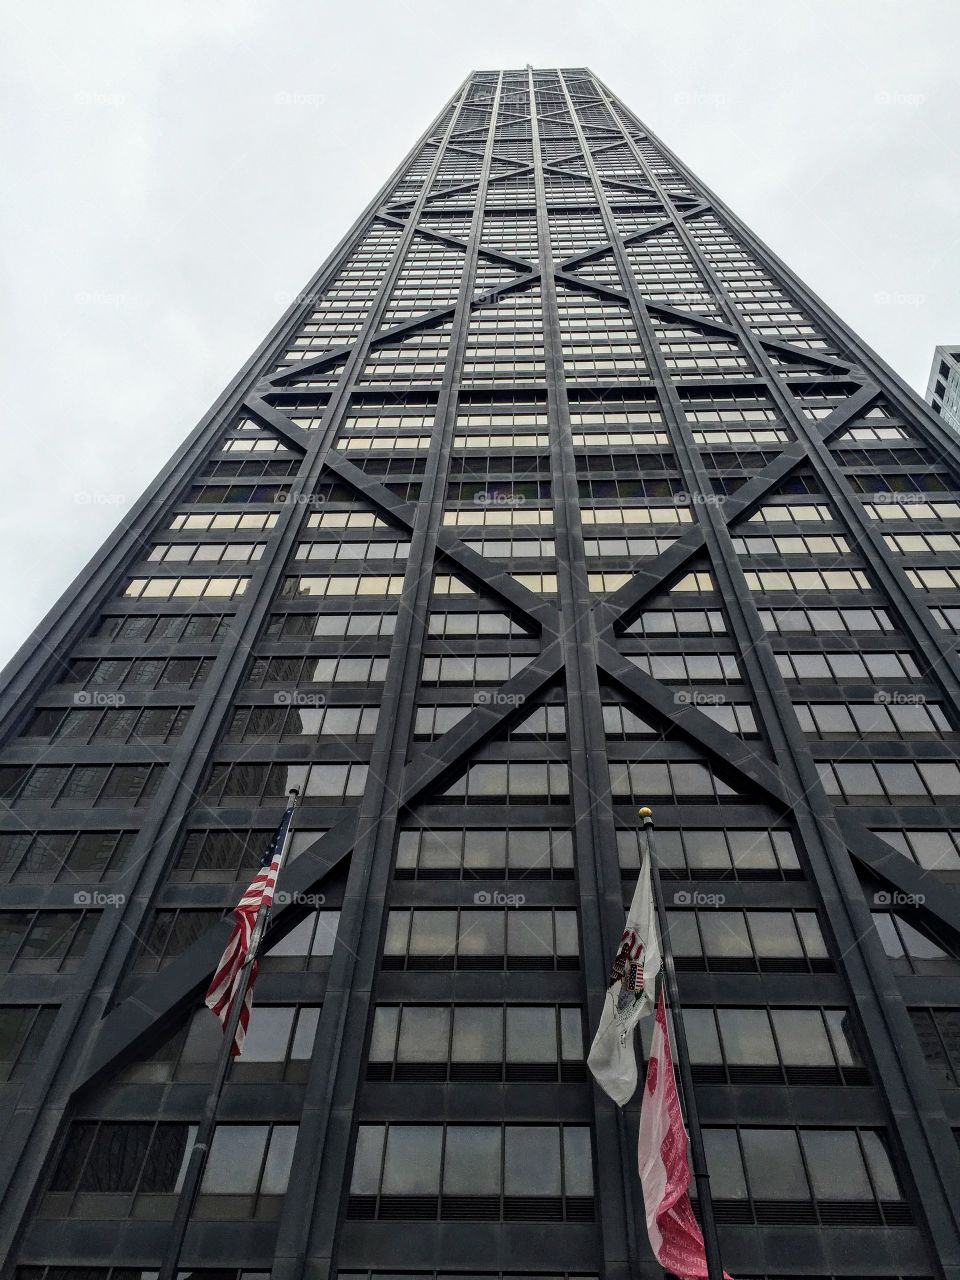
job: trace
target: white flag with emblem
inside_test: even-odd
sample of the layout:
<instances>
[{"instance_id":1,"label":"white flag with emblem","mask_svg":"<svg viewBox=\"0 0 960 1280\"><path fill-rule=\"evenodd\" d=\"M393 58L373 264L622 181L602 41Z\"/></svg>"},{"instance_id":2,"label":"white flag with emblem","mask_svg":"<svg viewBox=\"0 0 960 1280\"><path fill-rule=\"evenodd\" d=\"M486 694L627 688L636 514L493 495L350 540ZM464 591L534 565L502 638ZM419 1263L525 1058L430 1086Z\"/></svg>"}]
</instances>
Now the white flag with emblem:
<instances>
[{"instance_id":1,"label":"white flag with emblem","mask_svg":"<svg viewBox=\"0 0 960 1280\"><path fill-rule=\"evenodd\" d=\"M636 1090L638 1074L634 1043L634 1028L639 1020L654 1010L657 977L662 967L651 878L650 852L648 845L644 851L639 876L616 957L614 962L599 1024L588 1058L588 1064L598 1084L621 1107L628 1102Z\"/></svg>"}]
</instances>

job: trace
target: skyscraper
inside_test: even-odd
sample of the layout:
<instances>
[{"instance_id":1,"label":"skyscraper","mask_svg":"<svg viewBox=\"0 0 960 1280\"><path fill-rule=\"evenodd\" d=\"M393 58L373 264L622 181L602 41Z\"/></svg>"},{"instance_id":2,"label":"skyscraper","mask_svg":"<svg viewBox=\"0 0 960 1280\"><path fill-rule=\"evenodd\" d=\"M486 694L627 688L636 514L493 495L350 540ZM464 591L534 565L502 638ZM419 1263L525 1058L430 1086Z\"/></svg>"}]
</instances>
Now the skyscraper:
<instances>
[{"instance_id":1,"label":"skyscraper","mask_svg":"<svg viewBox=\"0 0 960 1280\"><path fill-rule=\"evenodd\" d=\"M726 1267L736 1276L960 1277L960 763L960 447L926 406L586 69L472 73L131 514L13 661L2 692L2 1108L0 1248L17 1280L147 1280L163 1256L191 1130L203 1108L220 1030L201 1002L237 902L294 784L304 793L243 1055L232 1071L181 1266L199 1280L653 1278L636 1173L637 1097L622 1113L588 1080L583 1061L638 866L637 805L651 805Z\"/></svg>"}]
</instances>

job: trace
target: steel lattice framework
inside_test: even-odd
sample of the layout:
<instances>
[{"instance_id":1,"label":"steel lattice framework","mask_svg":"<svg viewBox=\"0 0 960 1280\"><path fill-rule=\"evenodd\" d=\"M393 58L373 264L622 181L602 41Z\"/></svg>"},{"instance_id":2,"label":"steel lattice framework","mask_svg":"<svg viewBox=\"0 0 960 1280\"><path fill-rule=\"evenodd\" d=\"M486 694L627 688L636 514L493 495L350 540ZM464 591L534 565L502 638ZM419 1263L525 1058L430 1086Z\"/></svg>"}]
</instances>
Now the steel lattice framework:
<instances>
[{"instance_id":1,"label":"steel lattice framework","mask_svg":"<svg viewBox=\"0 0 960 1280\"><path fill-rule=\"evenodd\" d=\"M227 1086L225 1120L297 1125L286 1195L271 1214L211 1208L191 1229L184 1265L295 1277L425 1275L652 1276L634 1167L635 1108L620 1113L583 1079L412 1074L378 1080L367 1067L376 1007L426 1004L579 1005L586 1029L598 1013L631 873L622 851L634 804L650 801L669 830L792 832L796 872L683 867L673 873L678 913L721 889L724 913L814 913L826 943L822 961L687 965L683 1001L699 1009L842 1009L864 1063L859 1085L781 1065L701 1076L704 1124L739 1135L748 1174L750 1134L804 1133L883 1133L902 1188L893 1193L870 1162L871 1195L792 1194L716 1186L727 1267L736 1274L960 1275L960 1094L943 1086L960 977L958 872L877 833L960 831L955 767L960 687L954 618L960 579L960 452L934 414L587 70L474 72L129 516L12 663L2 689L4 906L10 930L46 927L47 957L89 928L76 963L28 963L30 939L13 943L3 1009L54 1008L37 1061L5 1087L0 1232L9 1267L156 1268L176 1187L167 1179L113 1187L92 1170L103 1127L185 1129L202 1105L202 1085L180 1082L160 1046L193 1015L229 931L227 909L247 875L182 874L184 841L200 828L265 830L278 816L274 791L229 790L242 768L366 769L361 786L307 788L302 825L317 829L287 869L270 939L302 926L322 895L340 911L333 954L313 972L264 972L257 1003L321 1006L309 1065L298 1084L254 1076ZM522 889L530 909L577 911L579 971L523 972L523 964L384 965L395 915L469 909L498 879L481 871L397 877L398 835L459 828L573 829L572 876L526 876ZM501 1197L350 1189L358 1130L404 1124L450 1126L588 1126L596 1175L592 1195L516 1193ZM377 707L376 730L292 744L279 728L238 736L239 712ZM295 673L271 694L252 680L258 664L348 660L360 654L379 670L304 692ZM120 745L63 725L76 712L136 716L177 703L179 719L161 746L134 727ZM140 659L202 663L192 688L109 695L111 671ZM476 794L471 769L493 763L566 767L568 785ZM130 833L115 879L61 851L68 833ZM922 708L933 724L894 716L889 733L825 728L830 707ZM100 791L79 816L64 799L120 768L147 770L143 793ZM164 622L145 645L130 619L213 618L194 642ZM436 616L466 618L479 609L504 620L501 632L437 631ZM362 609L371 642L314 622ZM148 1187L160 1207L141 1211L108 1199ZM333 588L344 554L358 577L355 598ZM522 729L542 708L562 708L562 728ZM459 708L427 737L418 712ZM442 690L445 659L476 672ZM610 732L616 705L643 728ZM78 906L102 908L87 926L66 919ZM881 938L870 912L894 907ZM810 631L815 611L832 617L830 632ZM553 543L523 560L531 534ZM845 611L875 619L861 635Z\"/></svg>"}]
</instances>

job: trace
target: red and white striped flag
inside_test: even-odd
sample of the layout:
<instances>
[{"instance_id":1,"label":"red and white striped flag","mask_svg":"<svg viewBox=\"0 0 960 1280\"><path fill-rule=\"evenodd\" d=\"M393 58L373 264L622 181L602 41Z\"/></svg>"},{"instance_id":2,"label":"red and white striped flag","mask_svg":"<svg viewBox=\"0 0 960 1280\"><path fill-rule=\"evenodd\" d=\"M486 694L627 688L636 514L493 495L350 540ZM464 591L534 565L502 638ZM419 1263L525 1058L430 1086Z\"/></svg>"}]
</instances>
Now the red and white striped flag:
<instances>
[{"instance_id":1,"label":"red and white striped flag","mask_svg":"<svg viewBox=\"0 0 960 1280\"><path fill-rule=\"evenodd\" d=\"M285 839L294 810L288 809L265 851L259 870L233 912L234 926L205 997L205 1003L220 1020L222 1028L226 1031L234 1000L243 981L244 967L260 910L271 907L282 859ZM231 1053L234 1058L240 1055L252 1008L253 990L259 963L254 959L251 965L249 979Z\"/></svg>"},{"instance_id":2,"label":"red and white striped flag","mask_svg":"<svg viewBox=\"0 0 960 1280\"><path fill-rule=\"evenodd\" d=\"M656 1021L647 1065L639 1128L638 1161L644 1199L649 1240L655 1256L664 1269L681 1280L701 1280L708 1275L703 1236L694 1215L689 1196L690 1174L687 1157L687 1136L682 1117L666 1026L665 1001L661 990L656 1009ZM732 1279L724 1272L725 1280Z\"/></svg>"}]
</instances>

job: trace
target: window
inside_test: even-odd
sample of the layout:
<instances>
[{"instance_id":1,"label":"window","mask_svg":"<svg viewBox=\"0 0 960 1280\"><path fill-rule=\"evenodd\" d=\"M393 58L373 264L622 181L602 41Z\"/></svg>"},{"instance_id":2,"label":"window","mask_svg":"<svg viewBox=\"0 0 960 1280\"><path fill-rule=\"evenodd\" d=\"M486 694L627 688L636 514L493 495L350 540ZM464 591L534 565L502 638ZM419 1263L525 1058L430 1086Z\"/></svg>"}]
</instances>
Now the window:
<instances>
[{"instance_id":1,"label":"window","mask_svg":"<svg viewBox=\"0 0 960 1280\"><path fill-rule=\"evenodd\" d=\"M831 680L864 679L872 680L889 679L912 679L920 676L920 671L911 654L888 651L861 652L777 653L775 657L781 673L786 680L826 679ZM888 700L895 702L898 696L894 693Z\"/></svg>"},{"instance_id":2,"label":"window","mask_svg":"<svg viewBox=\"0 0 960 1280\"><path fill-rule=\"evenodd\" d=\"M193 486L187 493L185 501L191 504L215 505L232 504L245 505L285 502L289 486L284 485L258 484L240 484L228 485L207 484Z\"/></svg>"},{"instance_id":3,"label":"window","mask_svg":"<svg viewBox=\"0 0 960 1280\"><path fill-rule=\"evenodd\" d=\"M263 434L255 438L233 437L223 440L221 444L221 451L227 453L279 453L286 457L293 457L292 453L277 439Z\"/></svg>"},{"instance_id":4,"label":"window","mask_svg":"<svg viewBox=\"0 0 960 1280\"><path fill-rule=\"evenodd\" d=\"M430 448L431 437L427 435L406 434L369 436L356 433L341 432L334 443L334 447L340 450L359 452L406 450L426 450Z\"/></svg>"},{"instance_id":5,"label":"window","mask_svg":"<svg viewBox=\"0 0 960 1280\"><path fill-rule=\"evenodd\" d=\"M383 956L384 969L480 969L491 970L512 969L545 970L579 968L579 944L576 911L556 909L531 910L510 905L505 909L496 909L497 894L480 890L475 896L477 909L392 909L389 913Z\"/></svg>"},{"instance_id":6,"label":"window","mask_svg":"<svg viewBox=\"0 0 960 1280\"><path fill-rule=\"evenodd\" d=\"M628 538L584 538L584 554L588 557L604 557L608 556L630 558L658 556L668 549L676 539L669 538L651 538L632 537Z\"/></svg>"},{"instance_id":7,"label":"window","mask_svg":"<svg viewBox=\"0 0 960 1280\"><path fill-rule=\"evenodd\" d=\"M379 576L375 575L352 576L348 575L314 576L289 577L285 579L280 598L291 599L331 596L381 596L398 595L402 593L404 579L402 575Z\"/></svg>"},{"instance_id":8,"label":"window","mask_svg":"<svg viewBox=\"0 0 960 1280\"><path fill-rule=\"evenodd\" d=\"M169 527L174 531L239 530L261 530L274 528L278 516L273 513L261 513L202 515L185 513L174 516Z\"/></svg>"},{"instance_id":9,"label":"window","mask_svg":"<svg viewBox=\"0 0 960 1280\"><path fill-rule=\"evenodd\" d=\"M882 803L908 798L913 802L960 795L960 766L950 761L931 763L921 761L916 764L909 762L817 763L826 794L841 798L850 803L863 803L869 800Z\"/></svg>"},{"instance_id":10,"label":"window","mask_svg":"<svg viewBox=\"0 0 960 1280\"><path fill-rule=\"evenodd\" d=\"M470 1280L524 1280L524 1276L530 1276L530 1280L599 1280L599 1276L586 1274L581 1271L552 1271L546 1276L543 1271L517 1271L515 1267L508 1271L477 1271L470 1269ZM339 1270L337 1274L338 1280L397 1280L397 1271L347 1271ZM18 1270L16 1280L108 1280L107 1276L53 1276L31 1275L21 1277ZM422 1266L410 1280L454 1280L450 1271L423 1271ZM269 1280L268 1276L245 1272L238 1280ZM205 1280L204 1271L193 1271L191 1276L199 1280ZM215 1280L234 1280L233 1275L222 1277L218 1275ZM42 1267L32 1267L28 1270L42 1271ZM134 1275L128 1280L139 1280Z\"/></svg>"},{"instance_id":11,"label":"window","mask_svg":"<svg viewBox=\"0 0 960 1280\"><path fill-rule=\"evenodd\" d=\"M925 554L954 553L960 550L960 535L953 533L917 533L913 534L883 535L884 541L889 548L902 554Z\"/></svg>"},{"instance_id":12,"label":"window","mask_svg":"<svg viewBox=\"0 0 960 1280\"><path fill-rule=\"evenodd\" d=\"M184 578L168 577L164 578L137 578L130 580L123 592L123 597L134 599L144 598L167 599L190 598L204 598L207 602L217 598L228 600L244 594L250 578Z\"/></svg>"},{"instance_id":13,"label":"window","mask_svg":"<svg viewBox=\"0 0 960 1280\"><path fill-rule=\"evenodd\" d=\"M721 879L732 877L739 879L801 879L803 873L790 831L775 829L730 829L710 828L698 829L688 826L682 829L658 828L656 835L656 858L661 879ZM629 878L637 875L641 862L640 830L631 828L617 831L619 863L624 875Z\"/></svg>"},{"instance_id":14,"label":"window","mask_svg":"<svg viewBox=\"0 0 960 1280\"><path fill-rule=\"evenodd\" d=\"M305 969L312 970L323 968L327 957L332 954L339 922L340 910L323 910L310 913L283 937L267 947L261 965L267 971L301 972Z\"/></svg>"},{"instance_id":15,"label":"window","mask_svg":"<svg viewBox=\"0 0 960 1280\"><path fill-rule=\"evenodd\" d=\"M742 678L736 658L733 654L710 654L685 655L678 654L630 655L629 660L641 670L659 680L667 682L688 681L696 683L705 682L741 682Z\"/></svg>"},{"instance_id":16,"label":"window","mask_svg":"<svg viewBox=\"0 0 960 1280\"><path fill-rule=\"evenodd\" d=\"M581 520L584 525L633 524L643 525L691 523L693 518L690 508L683 506L650 506L581 507Z\"/></svg>"},{"instance_id":17,"label":"window","mask_svg":"<svg viewBox=\"0 0 960 1280\"><path fill-rule=\"evenodd\" d=\"M450 784L442 793L443 798L469 804L501 803L508 797L517 803L564 803L569 797L569 778L567 764L558 762L528 762L510 761L485 763L470 765L465 774Z\"/></svg>"},{"instance_id":18,"label":"window","mask_svg":"<svg viewBox=\"0 0 960 1280\"><path fill-rule=\"evenodd\" d=\"M951 727L939 703L931 702L921 705L915 700L915 695L903 694L899 702L896 694L889 694L883 702L859 703L795 703L794 707L801 729L808 733L823 737L877 735L904 737L915 735L940 735L951 732Z\"/></svg>"},{"instance_id":19,"label":"window","mask_svg":"<svg viewBox=\"0 0 960 1280\"><path fill-rule=\"evenodd\" d=\"M517 674L534 659L529 655L440 656L426 655L423 659L420 682L425 685L434 684L500 684Z\"/></svg>"},{"instance_id":20,"label":"window","mask_svg":"<svg viewBox=\"0 0 960 1280\"><path fill-rule=\"evenodd\" d=\"M72 1124L66 1146L41 1207L42 1217L133 1218L171 1218L197 1127L183 1123L83 1121ZM195 1212L199 1218L277 1218L286 1188L297 1132L296 1125L261 1123L217 1125Z\"/></svg>"},{"instance_id":21,"label":"window","mask_svg":"<svg viewBox=\"0 0 960 1280\"><path fill-rule=\"evenodd\" d=\"M180 615L174 614L152 615L138 613L133 615L104 615L90 638L121 641L193 640L210 643L218 639L228 624L228 619L218 615Z\"/></svg>"},{"instance_id":22,"label":"window","mask_svg":"<svg viewBox=\"0 0 960 1280\"><path fill-rule=\"evenodd\" d=\"M718 610L654 610L643 612L626 630L627 635L655 636L660 635L727 635L727 629L723 614Z\"/></svg>"},{"instance_id":23,"label":"window","mask_svg":"<svg viewBox=\"0 0 960 1280\"><path fill-rule=\"evenodd\" d=\"M960 584L960 570L947 568L907 569L905 574L913 586L923 591L955 591Z\"/></svg>"},{"instance_id":24,"label":"window","mask_svg":"<svg viewBox=\"0 0 960 1280\"><path fill-rule=\"evenodd\" d=\"M553 510L529 505L522 505L524 501L521 496L519 505L513 506L496 503L490 506L481 506L474 510L447 510L443 517L443 524L447 526L508 526L530 524L553 525Z\"/></svg>"},{"instance_id":25,"label":"window","mask_svg":"<svg viewBox=\"0 0 960 1280\"><path fill-rule=\"evenodd\" d=\"M16 883L52 883L56 881L95 882L115 878L122 873L135 836L134 832L100 831L75 832L51 831L34 834L26 832L0 834L0 876Z\"/></svg>"},{"instance_id":26,"label":"window","mask_svg":"<svg viewBox=\"0 0 960 1280\"><path fill-rule=\"evenodd\" d=\"M517 636L522 637L528 634L523 627L505 614L494 612L431 612L428 621L428 633L432 636L469 639L502 636Z\"/></svg>"},{"instance_id":27,"label":"window","mask_svg":"<svg viewBox=\"0 0 960 1280\"><path fill-rule=\"evenodd\" d=\"M154 1280L157 1271L146 1268L121 1266L116 1267L71 1265L66 1267L56 1265L19 1266L16 1271L16 1280ZM190 1267L188 1280L270 1280L270 1272L247 1269L239 1270L233 1267L223 1268L198 1268ZM570 1280L597 1280L596 1277L576 1276ZM186 1275L182 1272L179 1280L186 1280Z\"/></svg>"},{"instance_id":28,"label":"window","mask_svg":"<svg viewBox=\"0 0 960 1280\"><path fill-rule=\"evenodd\" d=\"M405 559L409 551L410 542L382 539L375 541L317 541L300 543L294 554L295 558L301 560L354 560Z\"/></svg>"},{"instance_id":29,"label":"window","mask_svg":"<svg viewBox=\"0 0 960 1280\"><path fill-rule=\"evenodd\" d=\"M376 730L379 712L377 707L342 705L318 706L253 706L239 707L234 711L225 736L226 742L268 742L309 741L324 737L342 741L353 741L372 737Z\"/></svg>"},{"instance_id":30,"label":"window","mask_svg":"<svg viewBox=\"0 0 960 1280\"><path fill-rule=\"evenodd\" d=\"M353 654L348 657L301 658L297 657L256 658L248 671L247 684L256 687L275 685L285 686L290 705L299 702L291 687L300 684L323 684L336 683L368 685L372 683L381 683L386 677L388 658L361 654ZM325 703L322 696L312 700L307 694L300 702L307 706L317 706ZM280 705L283 699L276 695L273 705Z\"/></svg>"},{"instance_id":31,"label":"window","mask_svg":"<svg viewBox=\"0 0 960 1280\"><path fill-rule=\"evenodd\" d=\"M960 871L960 833L952 830L926 829L898 830L874 829L874 833L904 855L916 862L926 870L941 871Z\"/></svg>"},{"instance_id":32,"label":"window","mask_svg":"<svg viewBox=\"0 0 960 1280\"><path fill-rule=\"evenodd\" d=\"M231 1067L231 1080L256 1082L275 1081L301 1082L306 1079L320 1012L319 1006L278 1005L256 1001L253 1006L242 1055ZM201 1006L151 1057L125 1068L122 1074L122 1082L151 1084L164 1082L203 1083L211 1080L222 1039L221 1025L205 1006Z\"/></svg>"},{"instance_id":33,"label":"window","mask_svg":"<svg viewBox=\"0 0 960 1280\"><path fill-rule=\"evenodd\" d=\"M62 708L47 708L39 710L23 733L23 737L74 742L164 743L175 741L184 731L189 715L189 709L180 706L143 708L110 705L91 710L69 710ZM105 701L125 702L123 695L105 695Z\"/></svg>"},{"instance_id":34,"label":"window","mask_svg":"<svg viewBox=\"0 0 960 1280\"><path fill-rule=\"evenodd\" d=\"M549 447L550 440L549 435L545 432L483 434L472 431L470 434L456 434L453 439L453 449L492 449L529 447L543 449Z\"/></svg>"},{"instance_id":35,"label":"window","mask_svg":"<svg viewBox=\"0 0 960 1280\"><path fill-rule=\"evenodd\" d=\"M58 680L61 685L86 684L85 696L78 695L74 700L75 705L96 708L124 708L126 697L111 699L101 696L101 690L122 687L127 691L180 686L188 688L203 682L209 673L213 659L181 658L167 660L160 658L131 660L124 658L76 663L71 663ZM128 634L125 624L114 638L124 641L138 641L145 638L136 634ZM183 618L174 618L175 623L182 624Z\"/></svg>"},{"instance_id":36,"label":"window","mask_svg":"<svg viewBox=\"0 0 960 1280\"><path fill-rule=\"evenodd\" d=\"M744 572L748 588L756 592L794 591L798 592L821 591L830 593L840 591L865 591L871 589L871 584L863 570L844 570L815 569L811 570L778 571L766 570Z\"/></svg>"},{"instance_id":37,"label":"window","mask_svg":"<svg viewBox=\"0 0 960 1280\"><path fill-rule=\"evenodd\" d=\"M388 1125L359 1125L347 1212L349 1218L404 1218L454 1220L593 1221L594 1193L590 1129L576 1125Z\"/></svg>"},{"instance_id":38,"label":"window","mask_svg":"<svg viewBox=\"0 0 960 1280\"><path fill-rule=\"evenodd\" d=\"M265 549L265 544L243 543L186 543L155 544L146 559L151 562L178 563L201 562L236 561L246 562L260 560Z\"/></svg>"},{"instance_id":39,"label":"window","mask_svg":"<svg viewBox=\"0 0 960 1280\"><path fill-rule=\"evenodd\" d=\"M171 880L192 880L211 883L232 883L239 880L248 881L257 867L273 834L273 828L243 828L238 830L225 827L215 827L211 829L188 831L171 874ZM324 830L299 828L294 832L288 857L291 862L302 850L325 834Z\"/></svg>"},{"instance_id":40,"label":"window","mask_svg":"<svg viewBox=\"0 0 960 1280\"><path fill-rule=\"evenodd\" d=\"M395 872L396 879L481 879L505 877L511 879L572 879L574 874L573 835L570 829L435 828L402 829L398 838Z\"/></svg>"},{"instance_id":41,"label":"window","mask_svg":"<svg viewBox=\"0 0 960 1280\"><path fill-rule=\"evenodd\" d=\"M214 764L203 797L210 804L229 804L240 797L254 804L281 800L288 795L291 787L299 787L303 796L332 799L355 798L362 795L365 786L368 766L364 764L330 762L313 766L246 762L234 764Z\"/></svg>"},{"instance_id":42,"label":"window","mask_svg":"<svg viewBox=\"0 0 960 1280\"><path fill-rule=\"evenodd\" d=\"M683 1015L695 1080L706 1083L756 1083L798 1085L866 1085L870 1080L859 1053L850 1012L844 1009L700 1007L684 1006Z\"/></svg>"},{"instance_id":43,"label":"window","mask_svg":"<svg viewBox=\"0 0 960 1280\"><path fill-rule=\"evenodd\" d=\"M895 628L887 612L882 609L821 609L785 608L781 609L760 609L758 613L765 630L777 634L835 632L843 633L874 632L893 632Z\"/></svg>"},{"instance_id":44,"label":"window","mask_svg":"<svg viewBox=\"0 0 960 1280\"><path fill-rule=\"evenodd\" d=\"M375 513L370 511L354 510L350 511L326 511L319 513L311 513L307 520L307 528L389 528L390 526Z\"/></svg>"},{"instance_id":45,"label":"window","mask_svg":"<svg viewBox=\"0 0 960 1280\"><path fill-rule=\"evenodd\" d=\"M696 802L712 803L737 796L737 792L715 775L710 764L695 762L634 763L613 761L609 765L611 792L614 800L635 800L642 802L654 797L680 797Z\"/></svg>"},{"instance_id":46,"label":"window","mask_svg":"<svg viewBox=\"0 0 960 1280\"><path fill-rule=\"evenodd\" d=\"M922 922L914 912L908 920L906 913L878 910L874 909L871 914L886 954L896 970L909 973L953 976L958 971L958 959L955 950L942 943L926 922ZM874 895L874 902L880 906L891 895L880 892Z\"/></svg>"},{"instance_id":47,"label":"window","mask_svg":"<svg viewBox=\"0 0 960 1280\"><path fill-rule=\"evenodd\" d=\"M552 558L556 555L555 543L552 538L526 538L504 539L486 538L482 540L466 540L464 545L478 554L488 557L497 558Z\"/></svg>"},{"instance_id":48,"label":"window","mask_svg":"<svg viewBox=\"0 0 960 1280\"><path fill-rule=\"evenodd\" d=\"M939 626L944 630L956 632L960 632L960 610L952 608L943 608L931 607L930 612Z\"/></svg>"},{"instance_id":49,"label":"window","mask_svg":"<svg viewBox=\"0 0 960 1280\"><path fill-rule=\"evenodd\" d=\"M960 1009L910 1009L910 1017L928 1065L939 1087L960 1088Z\"/></svg>"},{"instance_id":50,"label":"window","mask_svg":"<svg viewBox=\"0 0 960 1280\"><path fill-rule=\"evenodd\" d=\"M832 522L835 518L829 506L820 504L784 505L767 504L763 506L748 519L747 523L763 523L772 524L781 523L800 524L810 522Z\"/></svg>"},{"instance_id":51,"label":"window","mask_svg":"<svg viewBox=\"0 0 960 1280\"><path fill-rule=\"evenodd\" d=\"M871 519L886 522L903 520L907 519L911 521L936 520L951 521L960 520L960 503L952 502L912 502L893 494L889 494L890 501L878 505L869 503L864 503L864 509Z\"/></svg>"},{"instance_id":52,"label":"window","mask_svg":"<svg viewBox=\"0 0 960 1280\"><path fill-rule=\"evenodd\" d=\"M696 972L831 972L833 967L814 911L709 909L703 910L668 910L672 899L667 895L667 918L678 971ZM673 903L680 905L696 899L696 894L678 891L672 895Z\"/></svg>"},{"instance_id":53,"label":"window","mask_svg":"<svg viewBox=\"0 0 960 1280\"><path fill-rule=\"evenodd\" d=\"M732 537L733 548L737 554L748 557L769 555L774 556L790 555L845 554L849 553L850 547L847 539L836 535L795 535L797 536L757 537Z\"/></svg>"},{"instance_id":54,"label":"window","mask_svg":"<svg viewBox=\"0 0 960 1280\"><path fill-rule=\"evenodd\" d=\"M30 1074L39 1057L46 1039L54 1023L58 1009L53 1006L21 1005L0 1005L0 1084L22 1079Z\"/></svg>"},{"instance_id":55,"label":"window","mask_svg":"<svg viewBox=\"0 0 960 1280\"><path fill-rule=\"evenodd\" d=\"M310 913L281 938L267 946L260 963L264 971L286 971L297 972L322 968L321 958L331 955L339 920L339 911L315 911ZM156 971L184 952L215 923L222 919L221 911L181 909L172 910L161 909L154 913L145 942L134 966L136 972Z\"/></svg>"},{"instance_id":56,"label":"window","mask_svg":"<svg viewBox=\"0 0 960 1280\"><path fill-rule=\"evenodd\" d=\"M47 974L76 972L90 943L100 915L99 911L60 911L56 910L24 911L0 911L0 972Z\"/></svg>"},{"instance_id":57,"label":"window","mask_svg":"<svg viewBox=\"0 0 960 1280\"><path fill-rule=\"evenodd\" d=\"M527 1005L404 1005L378 1005L375 1012L367 1066L367 1079L405 1081L445 1080L456 1081L574 1082L585 1080L583 1025L579 1006Z\"/></svg>"},{"instance_id":58,"label":"window","mask_svg":"<svg viewBox=\"0 0 960 1280\"><path fill-rule=\"evenodd\" d=\"M880 1130L832 1128L705 1128L703 1133L718 1222L835 1227L893 1226L911 1222L910 1211L903 1197L888 1153L885 1134Z\"/></svg>"}]
</instances>

